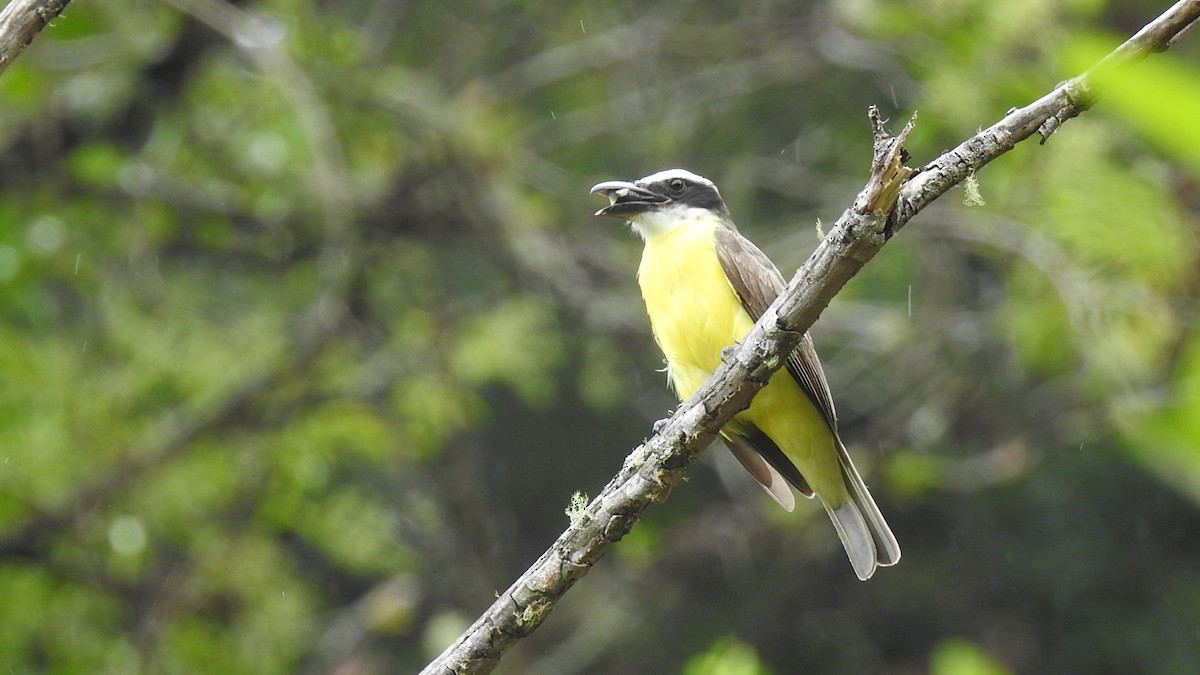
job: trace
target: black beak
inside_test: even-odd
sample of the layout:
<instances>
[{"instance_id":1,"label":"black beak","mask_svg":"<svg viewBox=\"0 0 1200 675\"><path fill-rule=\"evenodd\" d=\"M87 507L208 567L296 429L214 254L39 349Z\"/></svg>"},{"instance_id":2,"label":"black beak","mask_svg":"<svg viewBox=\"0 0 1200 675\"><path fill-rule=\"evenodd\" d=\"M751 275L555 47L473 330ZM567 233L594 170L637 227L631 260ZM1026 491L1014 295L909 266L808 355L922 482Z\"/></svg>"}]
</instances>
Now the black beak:
<instances>
[{"instance_id":1,"label":"black beak","mask_svg":"<svg viewBox=\"0 0 1200 675\"><path fill-rule=\"evenodd\" d=\"M602 194L610 199L610 205L597 211L595 216L616 216L620 217L643 212L656 208L670 201L669 197L655 193L634 183L623 181L606 181L593 186L590 192L594 194Z\"/></svg>"}]
</instances>

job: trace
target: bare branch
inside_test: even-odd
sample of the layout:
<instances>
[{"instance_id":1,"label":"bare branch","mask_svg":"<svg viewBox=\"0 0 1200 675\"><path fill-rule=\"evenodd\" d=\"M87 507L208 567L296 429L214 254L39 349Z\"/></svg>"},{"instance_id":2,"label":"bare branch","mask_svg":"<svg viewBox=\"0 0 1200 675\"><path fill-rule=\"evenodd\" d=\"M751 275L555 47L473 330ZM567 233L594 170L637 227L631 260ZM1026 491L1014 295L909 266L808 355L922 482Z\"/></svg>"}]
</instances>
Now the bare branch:
<instances>
[{"instance_id":1,"label":"bare branch","mask_svg":"<svg viewBox=\"0 0 1200 675\"><path fill-rule=\"evenodd\" d=\"M47 24L61 13L70 0L14 0L0 12L0 73L2 73Z\"/></svg>"},{"instance_id":2,"label":"bare branch","mask_svg":"<svg viewBox=\"0 0 1200 675\"><path fill-rule=\"evenodd\" d=\"M507 648L536 629L566 591L630 529L650 502L663 500L695 457L711 442L725 421L747 407L753 395L763 386L838 291L909 220L931 202L984 165L1035 134L1049 135L1058 125L1087 109L1095 99L1095 71L1132 62L1169 47L1200 15L1200 0L1185 0L1174 5L1087 72L1064 83L1034 103L1016 110L910 176L901 159L903 139L913 122L895 139L885 134L874 110L875 150L871 180L794 277L785 292L767 310L728 361L645 442L629 455L619 472L555 542L463 635L423 671L424 675L491 672Z\"/></svg>"}]
</instances>

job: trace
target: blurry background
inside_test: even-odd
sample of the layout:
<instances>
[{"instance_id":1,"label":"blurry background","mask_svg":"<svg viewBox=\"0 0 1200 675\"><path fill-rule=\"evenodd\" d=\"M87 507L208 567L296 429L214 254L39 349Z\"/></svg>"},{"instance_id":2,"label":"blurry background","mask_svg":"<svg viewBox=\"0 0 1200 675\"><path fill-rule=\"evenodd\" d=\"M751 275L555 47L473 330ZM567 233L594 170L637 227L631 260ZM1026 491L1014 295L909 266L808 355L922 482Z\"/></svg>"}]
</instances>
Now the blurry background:
<instances>
[{"instance_id":1,"label":"blurry background","mask_svg":"<svg viewBox=\"0 0 1200 675\"><path fill-rule=\"evenodd\" d=\"M595 494L673 403L633 280L641 245L620 222L595 218L591 184L681 165L716 181L741 227L790 277L865 181L871 148L865 107L877 103L896 131L914 109L922 115L910 146L915 167L1079 71L1164 9L1167 1L857 2L488 2L113 0L72 3L0 79L0 665L9 673L412 673L440 651L559 534L572 492ZM904 549L903 563L858 583L822 510L806 502L791 515L777 509L718 446L572 591L537 633L507 653L499 673L1200 672L1200 350L1198 290L1200 35L1137 69L1132 92L1120 89L1041 146L1027 142L978 174L982 205L957 188L919 216L837 298L814 329L849 445Z\"/></svg>"}]
</instances>

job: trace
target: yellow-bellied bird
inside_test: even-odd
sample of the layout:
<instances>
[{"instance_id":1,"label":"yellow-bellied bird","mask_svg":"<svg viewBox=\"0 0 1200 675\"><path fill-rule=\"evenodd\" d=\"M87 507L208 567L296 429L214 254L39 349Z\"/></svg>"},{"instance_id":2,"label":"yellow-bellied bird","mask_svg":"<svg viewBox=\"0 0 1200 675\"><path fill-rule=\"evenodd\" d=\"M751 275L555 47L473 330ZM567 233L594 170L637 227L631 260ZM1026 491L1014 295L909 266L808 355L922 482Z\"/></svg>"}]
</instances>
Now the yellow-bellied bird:
<instances>
[{"instance_id":1,"label":"yellow-bellied bird","mask_svg":"<svg viewBox=\"0 0 1200 675\"><path fill-rule=\"evenodd\" d=\"M611 203L595 214L626 219L646 243L637 276L655 339L665 356L672 385L681 401L691 396L720 364L723 350L744 338L755 322L786 286L784 278L764 253L738 232L714 183L682 169L670 169L633 182L610 181L597 184L591 191L606 196ZM744 411L732 418L720 432L728 447L754 478L788 512L796 506L788 482L808 498L816 496L828 513L858 577L866 581L878 567L896 564L901 555L898 543L854 466L838 434L835 411L828 384L808 333L786 361L786 372L778 371Z\"/></svg>"}]
</instances>

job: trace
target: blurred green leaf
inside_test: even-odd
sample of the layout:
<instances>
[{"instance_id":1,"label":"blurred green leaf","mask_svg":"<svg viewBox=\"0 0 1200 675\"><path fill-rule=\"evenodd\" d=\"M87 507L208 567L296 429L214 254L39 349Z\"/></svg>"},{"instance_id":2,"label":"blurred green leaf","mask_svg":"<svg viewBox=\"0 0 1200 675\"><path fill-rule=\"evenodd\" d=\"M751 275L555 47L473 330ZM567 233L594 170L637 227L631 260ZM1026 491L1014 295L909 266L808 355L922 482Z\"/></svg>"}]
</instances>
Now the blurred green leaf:
<instances>
[{"instance_id":1,"label":"blurred green leaf","mask_svg":"<svg viewBox=\"0 0 1200 675\"><path fill-rule=\"evenodd\" d=\"M930 675L1007 675L1011 672L979 647L968 640L960 638L953 638L942 642L936 646L931 657Z\"/></svg>"},{"instance_id":2,"label":"blurred green leaf","mask_svg":"<svg viewBox=\"0 0 1200 675\"><path fill-rule=\"evenodd\" d=\"M1163 480L1200 505L1200 401L1200 338L1194 332L1183 349L1170 382L1165 385L1166 391L1157 396L1125 401L1115 412L1128 442L1126 447L1130 453L1158 473Z\"/></svg>"},{"instance_id":3,"label":"blurred green leaf","mask_svg":"<svg viewBox=\"0 0 1200 675\"><path fill-rule=\"evenodd\" d=\"M684 667L684 675L769 675L772 671L759 660L754 648L732 637L725 637L714 642L706 651L691 658Z\"/></svg>"},{"instance_id":4,"label":"blurred green leaf","mask_svg":"<svg viewBox=\"0 0 1200 675\"><path fill-rule=\"evenodd\" d=\"M468 383L498 382L510 386L531 405L546 405L554 395L556 387L552 374L564 355L552 314L546 306L528 298L517 298L502 302L488 311L475 314L459 328L457 345L453 350L452 370Z\"/></svg>"},{"instance_id":5,"label":"blurred green leaf","mask_svg":"<svg viewBox=\"0 0 1200 675\"><path fill-rule=\"evenodd\" d=\"M1118 115L1140 132L1163 152L1190 166L1193 172L1200 173L1200 127L1195 122L1195 111L1200 108L1200 67L1164 53L1126 67L1098 71L1096 85L1100 92L1101 107ZM1098 34L1079 34L1067 43L1063 51L1063 62L1074 71L1081 71L1096 62L1121 42L1120 38Z\"/></svg>"}]
</instances>

